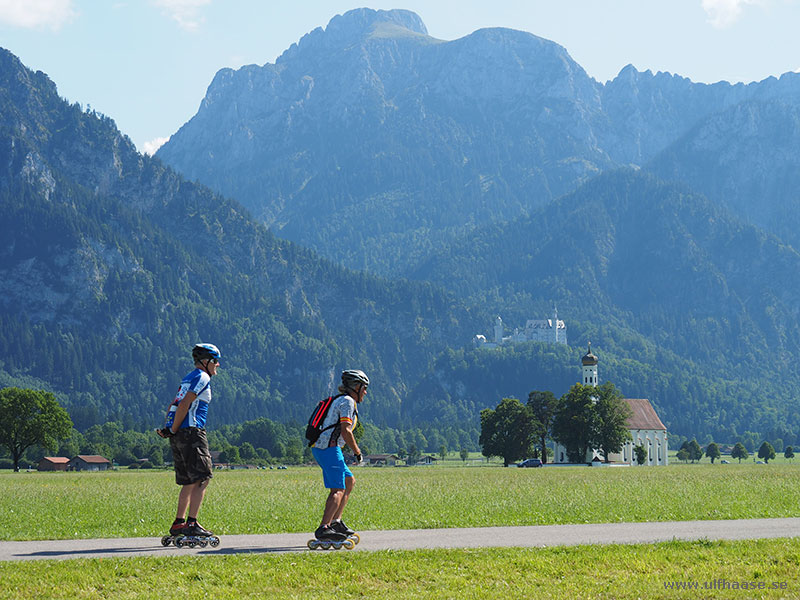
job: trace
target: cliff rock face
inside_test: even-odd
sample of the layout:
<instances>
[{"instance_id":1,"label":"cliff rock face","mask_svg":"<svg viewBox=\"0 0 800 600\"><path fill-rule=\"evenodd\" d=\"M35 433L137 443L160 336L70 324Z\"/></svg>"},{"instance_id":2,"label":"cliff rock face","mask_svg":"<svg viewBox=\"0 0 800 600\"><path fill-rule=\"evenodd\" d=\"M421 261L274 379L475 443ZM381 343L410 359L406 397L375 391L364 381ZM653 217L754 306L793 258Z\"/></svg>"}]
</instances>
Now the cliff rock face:
<instances>
[{"instance_id":1,"label":"cliff rock face","mask_svg":"<svg viewBox=\"0 0 800 600\"><path fill-rule=\"evenodd\" d=\"M789 94L781 98L762 101L744 101L699 121L683 136L656 156L647 166L662 178L679 179L734 213L774 234L795 248L800 248L800 124L800 107ZM800 98L800 89L793 97ZM784 77L794 83L795 78Z\"/></svg>"},{"instance_id":2,"label":"cliff rock face","mask_svg":"<svg viewBox=\"0 0 800 600\"><path fill-rule=\"evenodd\" d=\"M368 265L390 273L406 260L401 250L448 239L451 233L487 220L513 217L544 203L613 163L598 145L594 131L602 117L599 86L557 45L527 33L500 29L481 30L451 43L430 38L418 18L409 12L358 10L333 19L326 29L313 30L272 64L218 72L197 114L157 154L187 176L239 200L280 235L310 245L355 266ZM369 223L371 227L356 227L349 244L338 244L337 234L345 223Z\"/></svg>"},{"instance_id":3,"label":"cliff rock face","mask_svg":"<svg viewBox=\"0 0 800 600\"><path fill-rule=\"evenodd\" d=\"M800 74L749 84L697 84L675 74L640 72L630 65L605 86L590 78L561 46L527 33L506 29L483 29L455 41L440 41L429 36L421 19L411 12L358 9L332 19L326 28L311 31L274 63L218 72L198 112L157 154L187 177L237 199L279 235L317 249L346 265L400 275L428 252L487 222L500 222L521 216L574 189L601 171L632 164L644 167L670 147L673 167L667 168L659 157L657 172L694 182L695 157L672 146L709 119L726 120L725 112L743 103L777 102L797 106L800 101ZM353 228L344 244L338 234L346 223L369 225ZM703 190L715 199L728 195L729 190L706 186ZM781 204L785 199L761 194L764 202ZM738 189L759 187L755 181L740 183ZM731 201L727 205L738 210L743 203ZM726 136L735 144L737 131ZM760 179L773 177L768 169Z\"/></svg>"}]
</instances>

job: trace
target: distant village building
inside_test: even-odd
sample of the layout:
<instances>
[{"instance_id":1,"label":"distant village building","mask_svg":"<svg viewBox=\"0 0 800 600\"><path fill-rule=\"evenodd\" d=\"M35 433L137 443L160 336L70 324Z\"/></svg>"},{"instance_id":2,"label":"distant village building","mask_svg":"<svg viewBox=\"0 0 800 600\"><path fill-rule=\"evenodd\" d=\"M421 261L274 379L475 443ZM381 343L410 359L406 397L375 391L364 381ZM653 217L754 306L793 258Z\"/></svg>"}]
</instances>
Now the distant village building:
<instances>
[{"instance_id":1,"label":"distant village building","mask_svg":"<svg viewBox=\"0 0 800 600\"><path fill-rule=\"evenodd\" d=\"M506 337L502 319L499 315L496 319L492 341L487 340L486 336L479 334L474 337L473 344L478 348L496 348L503 345L536 341L557 344L567 344L566 326L563 320L558 319L557 310L554 306L552 319L531 319L527 321L524 330L515 329L512 335Z\"/></svg>"},{"instance_id":2,"label":"distant village building","mask_svg":"<svg viewBox=\"0 0 800 600\"><path fill-rule=\"evenodd\" d=\"M390 454L374 454L365 456L364 459L368 465L375 466L396 466L399 459L398 455Z\"/></svg>"},{"instance_id":3,"label":"distant village building","mask_svg":"<svg viewBox=\"0 0 800 600\"><path fill-rule=\"evenodd\" d=\"M108 470L111 466L111 462L107 459L99 455L79 455L68 461L67 470L82 471L101 471Z\"/></svg>"},{"instance_id":4,"label":"distant village building","mask_svg":"<svg viewBox=\"0 0 800 600\"><path fill-rule=\"evenodd\" d=\"M38 462L38 471L66 471L70 459L66 457L44 457Z\"/></svg>"},{"instance_id":5,"label":"distant village building","mask_svg":"<svg viewBox=\"0 0 800 600\"><path fill-rule=\"evenodd\" d=\"M626 443L619 454L610 454L609 459L612 464L637 465L634 448L639 445L643 446L647 453L647 457L643 465L668 465L667 448L667 431L648 399L626 399L622 399L631 409L631 416L628 420L627 424L632 440ZM582 375L582 385L599 385L598 364L598 359L591 351L591 343L587 352L581 359ZM554 442L553 464L568 463L566 448ZM598 449L591 449L587 454L586 463L599 464L603 459L602 451Z\"/></svg>"}]
</instances>

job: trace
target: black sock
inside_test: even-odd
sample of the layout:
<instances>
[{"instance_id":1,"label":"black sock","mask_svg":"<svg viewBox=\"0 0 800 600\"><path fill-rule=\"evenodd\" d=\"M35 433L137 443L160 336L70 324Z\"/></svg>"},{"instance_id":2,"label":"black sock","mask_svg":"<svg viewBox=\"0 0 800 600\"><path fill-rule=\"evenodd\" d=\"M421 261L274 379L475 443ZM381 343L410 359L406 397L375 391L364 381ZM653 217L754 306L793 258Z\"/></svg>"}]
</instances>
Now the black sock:
<instances>
[{"instance_id":1,"label":"black sock","mask_svg":"<svg viewBox=\"0 0 800 600\"><path fill-rule=\"evenodd\" d=\"M174 525L181 524L185 522L185 519L181 518L176 518L173 524Z\"/></svg>"}]
</instances>

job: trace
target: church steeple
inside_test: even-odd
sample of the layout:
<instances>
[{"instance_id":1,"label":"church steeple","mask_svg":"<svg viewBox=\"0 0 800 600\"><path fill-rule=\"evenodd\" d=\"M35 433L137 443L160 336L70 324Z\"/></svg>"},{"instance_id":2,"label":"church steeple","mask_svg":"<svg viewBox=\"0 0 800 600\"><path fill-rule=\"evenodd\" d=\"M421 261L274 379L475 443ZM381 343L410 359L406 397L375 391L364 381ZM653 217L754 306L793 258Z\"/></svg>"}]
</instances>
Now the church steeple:
<instances>
[{"instance_id":1,"label":"church steeple","mask_svg":"<svg viewBox=\"0 0 800 600\"><path fill-rule=\"evenodd\" d=\"M585 385L591 385L596 386L599 384L598 367L598 358L591 351L591 341L588 344L588 352L581 358L582 365L583 379L582 383Z\"/></svg>"}]
</instances>

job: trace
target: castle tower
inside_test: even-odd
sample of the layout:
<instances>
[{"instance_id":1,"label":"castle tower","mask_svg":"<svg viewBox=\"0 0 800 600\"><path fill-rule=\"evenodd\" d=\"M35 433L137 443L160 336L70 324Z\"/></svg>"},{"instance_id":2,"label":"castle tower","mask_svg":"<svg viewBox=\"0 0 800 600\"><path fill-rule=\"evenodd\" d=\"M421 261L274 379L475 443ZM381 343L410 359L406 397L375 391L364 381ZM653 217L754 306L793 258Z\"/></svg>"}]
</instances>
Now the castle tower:
<instances>
[{"instance_id":1,"label":"castle tower","mask_svg":"<svg viewBox=\"0 0 800 600\"><path fill-rule=\"evenodd\" d=\"M584 355L581 360L582 364L583 380L583 385L591 385L595 386L599 385L598 366L598 359L591 351L591 343L589 341L587 354Z\"/></svg>"},{"instance_id":2,"label":"castle tower","mask_svg":"<svg viewBox=\"0 0 800 600\"><path fill-rule=\"evenodd\" d=\"M558 328L558 317L557 308L554 304L554 310L552 324L552 330L553 336L552 343L559 343Z\"/></svg>"},{"instance_id":3,"label":"castle tower","mask_svg":"<svg viewBox=\"0 0 800 600\"><path fill-rule=\"evenodd\" d=\"M503 341L503 335L504 329L502 320L500 316L497 316L495 325L494 330L494 340L497 345L502 345Z\"/></svg>"}]
</instances>

